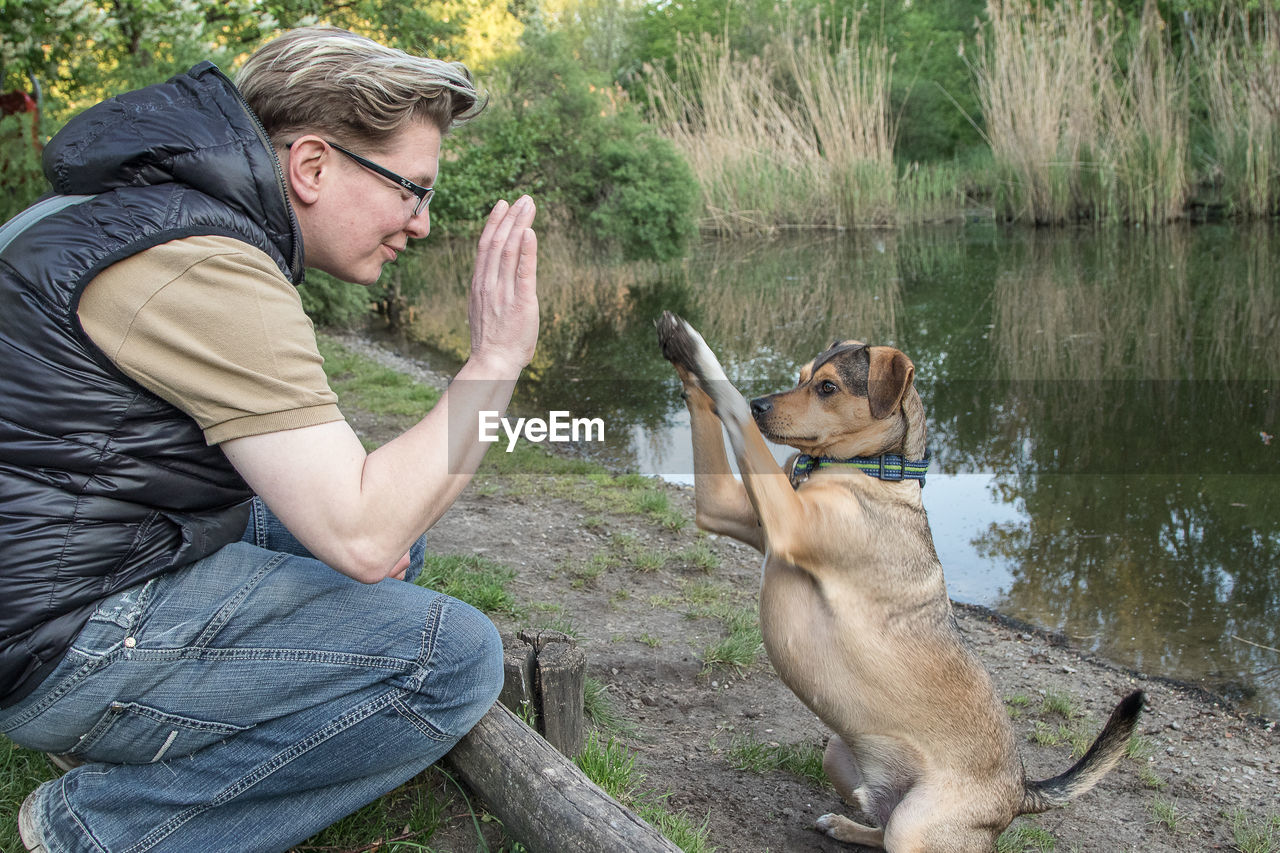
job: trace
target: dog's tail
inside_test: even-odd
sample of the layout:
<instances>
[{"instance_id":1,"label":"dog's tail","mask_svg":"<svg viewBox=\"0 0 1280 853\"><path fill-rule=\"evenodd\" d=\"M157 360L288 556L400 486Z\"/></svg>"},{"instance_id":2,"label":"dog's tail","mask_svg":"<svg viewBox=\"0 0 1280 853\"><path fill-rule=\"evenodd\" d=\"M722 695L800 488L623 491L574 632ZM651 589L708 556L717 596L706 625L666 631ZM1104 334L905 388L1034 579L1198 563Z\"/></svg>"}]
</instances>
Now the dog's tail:
<instances>
[{"instance_id":1,"label":"dog's tail","mask_svg":"<svg viewBox=\"0 0 1280 853\"><path fill-rule=\"evenodd\" d=\"M1112 712L1102 731L1083 757L1065 773L1044 781L1027 781L1024 795L1019 814L1039 813L1062 805L1092 788L1124 755L1145 702L1143 691L1135 691L1123 699Z\"/></svg>"}]
</instances>

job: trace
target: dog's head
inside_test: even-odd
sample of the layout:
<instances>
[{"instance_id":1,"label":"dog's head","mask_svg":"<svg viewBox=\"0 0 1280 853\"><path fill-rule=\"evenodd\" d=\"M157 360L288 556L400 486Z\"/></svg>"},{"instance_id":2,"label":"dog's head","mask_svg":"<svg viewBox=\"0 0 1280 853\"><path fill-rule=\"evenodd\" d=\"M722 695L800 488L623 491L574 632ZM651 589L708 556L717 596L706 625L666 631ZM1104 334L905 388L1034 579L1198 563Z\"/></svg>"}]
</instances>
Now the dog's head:
<instances>
[{"instance_id":1,"label":"dog's head","mask_svg":"<svg viewBox=\"0 0 1280 853\"><path fill-rule=\"evenodd\" d=\"M914 459L923 456L925 443L923 408L913 383L915 367L908 357L896 348L840 340L802 367L796 388L758 398L750 402L753 416L762 433L771 441L789 445L809 455L842 458L898 453Z\"/></svg>"}]
</instances>

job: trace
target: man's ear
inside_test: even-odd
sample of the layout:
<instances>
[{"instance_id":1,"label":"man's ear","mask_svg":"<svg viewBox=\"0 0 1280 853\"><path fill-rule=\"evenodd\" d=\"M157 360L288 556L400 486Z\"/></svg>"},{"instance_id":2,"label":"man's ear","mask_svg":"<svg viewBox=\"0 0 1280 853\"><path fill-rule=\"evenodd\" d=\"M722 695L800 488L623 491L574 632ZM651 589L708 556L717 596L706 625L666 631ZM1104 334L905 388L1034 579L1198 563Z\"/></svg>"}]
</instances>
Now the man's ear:
<instances>
[{"instance_id":1,"label":"man's ear","mask_svg":"<svg viewBox=\"0 0 1280 853\"><path fill-rule=\"evenodd\" d=\"M325 172L332 167L331 150L318 136L308 135L299 138L281 154L282 167L289 186L297 202L304 205L311 205L318 199L321 182Z\"/></svg>"},{"instance_id":2,"label":"man's ear","mask_svg":"<svg viewBox=\"0 0 1280 853\"><path fill-rule=\"evenodd\" d=\"M872 416L877 419L885 419L898 410L905 392L913 381L914 366L908 357L900 351L891 347L877 346L869 349L870 361L868 384L868 397Z\"/></svg>"}]
</instances>

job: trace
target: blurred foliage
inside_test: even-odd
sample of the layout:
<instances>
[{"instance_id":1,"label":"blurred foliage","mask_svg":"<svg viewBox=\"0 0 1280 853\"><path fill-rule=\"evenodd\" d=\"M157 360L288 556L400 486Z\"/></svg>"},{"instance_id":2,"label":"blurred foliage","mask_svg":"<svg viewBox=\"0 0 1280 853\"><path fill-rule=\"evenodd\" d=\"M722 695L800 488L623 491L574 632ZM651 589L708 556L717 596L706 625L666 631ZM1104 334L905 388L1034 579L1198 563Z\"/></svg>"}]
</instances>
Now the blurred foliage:
<instances>
[{"instance_id":1,"label":"blurred foliage","mask_svg":"<svg viewBox=\"0 0 1280 853\"><path fill-rule=\"evenodd\" d=\"M317 326L340 327L352 325L367 315L374 297L366 286L341 281L323 272L308 270L304 284L298 288L304 310Z\"/></svg>"},{"instance_id":2,"label":"blurred foliage","mask_svg":"<svg viewBox=\"0 0 1280 853\"><path fill-rule=\"evenodd\" d=\"M680 256L694 231L695 181L674 148L643 123L623 90L593 76L578 59L570 39L562 32L529 30L524 37L521 50L500 61L494 69L493 99L486 113L448 138L441 173L442 190L432 207L434 227L445 234L462 232L483 221L495 199L527 193L539 201L541 224L570 228L603 252L627 259L665 259Z\"/></svg>"},{"instance_id":3,"label":"blurred foliage","mask_svg":"<svg viewBox=\"0 0 1280 853\"><path fill-rule=\"evenodd\" d=\"M41 168L39 147L33 133L35 116L29 113L19 113L0 118L0 223L8 220L49 189Z\"/></svg>"},{"instance_id":4,"label":"blurred foliage","mask_svg":"<svg viewBox=\"0 0 1280 853\"><path fill-rule=\"evenodd\" d=\"M342 26L404 49L481 65L514 48L524 24L513 10L519 6L499 0L180 0L118 0L109 4L88 0L0 0L0 91L40 89L47 134L78 111L106 97L163 80L207 58L229 70L257 46L285 28L320 23Z\"/></svg>"}]
</instances>

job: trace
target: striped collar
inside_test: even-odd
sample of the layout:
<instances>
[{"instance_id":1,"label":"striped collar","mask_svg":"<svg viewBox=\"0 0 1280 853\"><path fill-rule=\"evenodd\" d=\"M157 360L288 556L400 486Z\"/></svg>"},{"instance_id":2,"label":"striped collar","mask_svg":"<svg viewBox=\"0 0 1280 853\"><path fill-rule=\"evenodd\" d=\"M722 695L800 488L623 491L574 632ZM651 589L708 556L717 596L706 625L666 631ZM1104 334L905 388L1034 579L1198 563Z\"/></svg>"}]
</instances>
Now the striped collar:
<instances>
[{"instance_id":1,"label":"striped collar","mask_svg":"<svg viewBox=\"0 0 1280 853\"><path fill-rule=\"evenodd\" d=\"M848 459L835 459L827 457L817 457L801 454L797 457L791 471L791 477L793 484L804 478L820 467L846 467L860 470L868 475L885 481L918 480L923 488L930 460L930 455L927 450L922 460L908 460L898 454L885 454L874 457L856 457Z\"/></svg>"}]
</instances>

